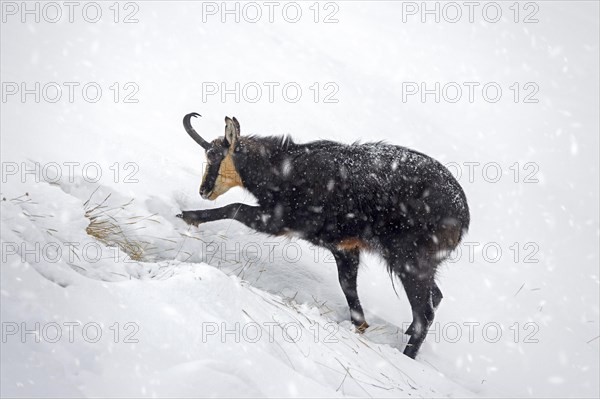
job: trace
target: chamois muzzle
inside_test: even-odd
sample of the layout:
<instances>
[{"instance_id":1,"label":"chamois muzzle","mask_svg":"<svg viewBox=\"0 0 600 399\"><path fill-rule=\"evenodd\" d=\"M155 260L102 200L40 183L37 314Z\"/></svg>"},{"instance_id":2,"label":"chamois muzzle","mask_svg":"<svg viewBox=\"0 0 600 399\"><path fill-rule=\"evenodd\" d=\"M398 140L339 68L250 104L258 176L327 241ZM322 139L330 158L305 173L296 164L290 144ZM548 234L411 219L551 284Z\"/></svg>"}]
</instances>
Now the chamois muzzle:
<instances>
[{"instance_id":1,"label":"chamois muzzle","mask_svg":"<svg viewBox=\"0 0 600 399\"><path fill-rule=\"evenodd\" d=\"M201 116L200 114L193 112L184 116L183 120L183 124L186 131L190 136L193 140L206 150L210 149L210 144L199 135L191 125L191 117Z\"/></svg>"}]
</instances>

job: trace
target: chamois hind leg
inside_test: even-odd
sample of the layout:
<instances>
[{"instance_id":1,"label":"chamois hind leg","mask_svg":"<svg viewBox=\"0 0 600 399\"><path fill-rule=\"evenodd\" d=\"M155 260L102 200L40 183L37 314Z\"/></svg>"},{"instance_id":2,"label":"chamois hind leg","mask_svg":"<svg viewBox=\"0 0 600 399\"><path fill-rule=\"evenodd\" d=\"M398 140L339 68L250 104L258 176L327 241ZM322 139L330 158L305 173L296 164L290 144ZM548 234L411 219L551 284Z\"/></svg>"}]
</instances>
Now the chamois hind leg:
<instances>
[{"instance_id":1,"label":"chamois hind leg","mask_svg":"<svg viewBox=\"0 0 600 399\"><path fill-rule=\"evenodd\" d=\"M406 333L411 336L404 351L405 355L414 359L426 337L429 327L433 321L435 310L442 298L441 292L434 280L435 270L440 262L433 257L428 255L426 251L416 246L414 241L410 240L402 245L396 246L395 250L390 252L386 258L393 274L400 278L412 309L413 321Z\"/></svg>"},{"instance_id":2,"label":"chamois hind leg","mask_svg":"<svg viewBox=\"0 0 600 399\"><path fill-rule=\"evenodd\" d=\"M443 298L443 295L438 285L433 280L431 288L431 300L434 311L437 310L437 309ZM414 333L415 325L414 320L405 332L406 335L411 335Z\"/></svg>"},{"instance_id":3,"label":"chamois hind leg","mask_svg":"<svg viewBox=\"0 0 600 399\"><path fill-rule=\"evenodd\" d=\"M350 309L351 321L358 331L362 333L368 328L368 324L366 323L363 310L358 297L357 288L357 279L359 263L359 258L360 254L358 248L350 251L331 250L336 261L338 269L338 276L340 284L345 296Z\"/></svg>"},{"instance_id":4,"label":"chamois hind leg","mask_svg":"<svg viewBox=\"0 0 600 399\"><path fill-rule=\"evenodd\" d=\"M443 298L443 295L438 285L437 285L434 281L431 289L432 301L432 302L434 309L437 309L440 303Z\"/></svg>"}]
</instances>

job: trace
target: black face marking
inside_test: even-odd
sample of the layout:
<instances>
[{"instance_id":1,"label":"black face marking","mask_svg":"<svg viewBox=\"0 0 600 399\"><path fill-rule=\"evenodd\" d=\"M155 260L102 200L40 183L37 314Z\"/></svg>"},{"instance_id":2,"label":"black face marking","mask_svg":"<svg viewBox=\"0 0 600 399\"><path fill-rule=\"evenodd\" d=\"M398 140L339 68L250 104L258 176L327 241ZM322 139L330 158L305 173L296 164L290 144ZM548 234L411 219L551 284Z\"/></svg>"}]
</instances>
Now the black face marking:
<instances>
[{"instance_id":1,"label":"black face marking","mask_svg":"<svg viewBox=\"0 0 600 399\"><path fill-rule=\"evenodd\" d=\"M227 146L225 144L225 140L221 138L213 141L210 148L205 153L208 165L207 165L200 189L200 193L203 198L208 196L214 189L219 173L221 163L227 154L228 150Z\"/></svg>"},{"instance_id":2,"label":"black face marking","mask_svg":"<svg viewBox=\"0 0 600 399\"><path fill-rule=\"evenodd\" d=\"M220 165L221 161L211 164L210 163L205 167L207 168L200 188L200 193L203 198L208 196L214 189L215 184L219 174Z\"/></svg>"}]
</instances>

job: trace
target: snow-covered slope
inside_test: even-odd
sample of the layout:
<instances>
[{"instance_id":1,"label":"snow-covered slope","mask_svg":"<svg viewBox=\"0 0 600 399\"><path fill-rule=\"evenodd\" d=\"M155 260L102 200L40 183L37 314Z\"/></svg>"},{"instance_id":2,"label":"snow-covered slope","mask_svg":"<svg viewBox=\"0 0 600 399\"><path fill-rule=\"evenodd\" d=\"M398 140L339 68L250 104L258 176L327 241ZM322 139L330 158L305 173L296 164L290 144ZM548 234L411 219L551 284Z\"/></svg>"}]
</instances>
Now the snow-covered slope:
<instances>
[{"instance_id":1,"label":"snow-covered slope","mask_svg":"<svg viewBox=\"0 0 600 399\"><path fill-rule=\"evenodd\" d=\"M514 23L509 3L503 4L503 20L491 24L476 15L474 23L421 23L417 15L403 23L401 2L337 2L336 24L313 23L311 4L302 2L303 18L294 25L275 15L275 23L221 22L219 16L203 18L201 2L139 2L135 24L114 23L108 2L98 24L75 17L74 23L21 23L19 14L1 25L2 83L59 83L64 98L52 104L49 91L37 103L33 96L11 95L2 100L1 139L2 173L0 290L2 327L1 396L391 396L395 397L468 396L598 396L599 307L598 278L598 4L594 2L538 2L537 24ZM222 134L225 114L239 118L243 134L291 134L298 142L326 138L347 142L382 139L422 151L457 169L471 207L472 227L455 259L442 268L438 281L445 296L431 332L415 362L401 355L411 312L403 292L397 297L380 260L374 255L363 256L358 289L371 328L363 335L354 333L331 255L302 241L262 236L230 220L190 228L174 216L181 209L217 207L235 201L253 203L251 195L236 188L212 204L197 195L205 155L182 130L181 117L194 110L204 117L194 122L207 139ZM498 82L504 96L494 104L477 97L474 102L419 101L416 95L402 102L403 83ZM86 233L90 221L85 212L122 227L110 236L134 251L116 250ZM234 84L263 86L263 97L254 104L245 96L207 96L203 88ZM97 83L104 93L97 103L87 102L78 88L71 103L64 82ZM538 103L515 103L509 86L536 82ZM285 101L280 87L293 81L304 90L299 102ZM137 104L122 102L135 83ZM272 103L265 82L279 82ZM333 104L322 101L333 87L338 87ZM320 19L334 10L320 3ZM503 171L500 180L494 183L496 164ZM120 97L115 103L113 83L118 82ZM314 100L314 82L320 87L319 102ZM122 8L120 18L132 10Z\"/></svg>"},{"instance_id":2,"label":"snow-covered slope","mask_svg":"<svg viewBox=\"0 0 600 399\"><path fill-rule=\"evenodd\" d=\"M391 346L378 344L351 331L348 324L339 325L322 311L328 305L321 303L304 303L284 295L270 294L235 276L193 258L185 262L167 259L155 262L134 262L107 257L95 264L68 260L68 255L55 263L13 260L14 256L2 267L3 321L17 320L32 329L41 322L39 341L33 336L12 335L7 327L7 343L3 345L3 395L8 396L209 396L403 396L446 396L451 392L465 397L469 392L427 365L416 364ZM8 202L3 209L3 224L12 227L3 231L3 242L36 242L48 249L46 256L51 258L57 242L86 243L92 241L85 233L86 220L81 213L83 202L75 196L50 185L39 185L34 192L47 202L63 204L71 210L52 209L38 203L34 195L25 203ZM187 231L166 227L169 223L158 217L166 237L174 237ZM56 215L47 220L23 215ZM193 250L195 245L185 245L177 251ZM168 252L168 245L159 251ZM90 273L92 279L81 276Z\"/></svg>"}]
</instances>

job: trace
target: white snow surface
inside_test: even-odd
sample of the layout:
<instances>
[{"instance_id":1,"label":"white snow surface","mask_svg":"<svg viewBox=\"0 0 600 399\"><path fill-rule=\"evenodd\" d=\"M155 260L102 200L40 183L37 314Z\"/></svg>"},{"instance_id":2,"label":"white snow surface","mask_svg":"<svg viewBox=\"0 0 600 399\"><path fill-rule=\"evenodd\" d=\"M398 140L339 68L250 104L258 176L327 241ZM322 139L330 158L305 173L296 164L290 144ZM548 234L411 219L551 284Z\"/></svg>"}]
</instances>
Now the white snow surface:
<instances>
[{"instance_id":1,"label":"white snow surface","mask_svg":"<svg viewBox=\"0 0 600 399\"><path fill-rule=\"evenodd\" d=\"M202 22L202 2L138 1L137 24L113 23L108 3L102 3L105 17L99 22L22 23L16 17L1 25L1 82L96 82L104 89L100 102L85 102L77 90L74 102L20 101L19 96L2 100L1 149L3 176L1 195L1 397L599 397L599 151L598 2L539 2L538 24L513 23L508 3L501 2L505 14L500 22L420 23L417 17L402 23L402 2L338 1L338 24L313 23L308 3L301 3L305 17L296 25L277 18L274 23L220 22L217 16ZM299 239L267 237L229 220L191 227L174 217L181 209L204 209L236 202L254 203L252 195L236 187L213 203L198 196L204 153L183 131L181 118L192 110L204 115L193 123L208 141L223 133L224 115L237 116L244 134L290 134L298 143L325 138L345 142L382 140L420 150L446 164L462 164L461 182L470 204L472 224L465 241L475 244L472 259L465 245L457 259L442 266L437 279L444 295L435 323L416 360L402 356L412 312L399 283L397 296L380 259L371 253L362 257L358 292L371 327L362 336L353 330L332 257ZM500 102L402 102L402 82L498 82L505 91ZM213 96L203 102L202 83L297 82L304 90L300 102L285 102L278 90L272 103L264 98L255 103ZM144 244L144 255L136 260L88 235L85 209L103 203L128 240ZM510 84L538 83L537 104L513 103ZM114 102L110 88L114 82L138 84L137 103ZM338 84L337 103L313 102L313 82ZM482 177L482 166L492 161L501 166L503 178L493 184ZM537 182L524 183L527 162L535 163ZM480 162L471 183L464 163ZM102 177L94 182L94 168L82 171L89 162L100 166ZM517 183L511 165L521 165ZM24 173L37 164L42 172ZM54 179L56 163L62 174Z\"/></svg>"}]
</instances>

